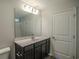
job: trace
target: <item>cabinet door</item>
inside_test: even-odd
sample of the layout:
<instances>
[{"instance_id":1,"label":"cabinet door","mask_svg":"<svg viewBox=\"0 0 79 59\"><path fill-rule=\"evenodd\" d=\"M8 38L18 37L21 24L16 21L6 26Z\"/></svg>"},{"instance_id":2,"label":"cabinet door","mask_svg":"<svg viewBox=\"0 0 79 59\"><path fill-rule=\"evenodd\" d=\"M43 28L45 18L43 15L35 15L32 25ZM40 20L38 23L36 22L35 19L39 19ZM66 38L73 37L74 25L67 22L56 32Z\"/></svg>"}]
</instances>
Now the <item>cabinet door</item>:
<instances>
[{"instance_id":1,"label":"cabinet door","mask_svg":"<svg viewBox=\"0 0 79 59\"><path fill-rule=\"evenodd\" d=\"M47 39L47 49L46 47L47 51L47 56L50 51L50 39L51 38Z\"/></svg>"},{"instance_id":2,"label":"cabinet door","mask_svg":"<svg viewBox=\"0 0 79 59\"><path fill-rule=\"evenodd\" d=\"M24 59L34 59L34 54L32 49L30 50L25 52L24 57Z\"/></svg>"},{"instance_id":3,"label":"cabinet door","mask_svg":"<svg viewBox=\"0 0 79 59\"><path fill-rule=\"evenodd\" d=\"M47 53L46 54L47 50L46 47L47 49L46 43L44 44L42 44L42 59L44 59L45 58Z\"/></svg>"},{"instance_id":4,"label":"cabinet door","mask_svg":"<svg viewBox=\"0 0 79 59\"><path fill-rule=\"evenodd\" d=\"M16 44L15 45L15 59L23 59L23 48Z\"/></svg>"},{"instance_id":5,"label":"cabinet door","mask_svg":"<svg viewBox=\"0 0 79 59\"><path fill-rule=\"evenodd\" d=\"M39 46L35 48L35 59L42 59L42 46Z\"/></svg>"},{"instance_id":6,"label":"cabinet door","mask_svg":"<svg viewBox=\"0 0 79 59\"><path fill-rule=\"evenodd\" d=\"M16 53L16 59L23 59L23 58L22 54Z\"/></svg>"},{"instance_id":7,"label":"cabinet door","mask_svg":"<svg viewBox=\"0 0 79 59\"><path fill-rule=\"evenodd\" d=\"M29 45L31 46L25 47L24 52L24 59L34 59L34 50L33 45Z\"/></svg>"}]
</instances>

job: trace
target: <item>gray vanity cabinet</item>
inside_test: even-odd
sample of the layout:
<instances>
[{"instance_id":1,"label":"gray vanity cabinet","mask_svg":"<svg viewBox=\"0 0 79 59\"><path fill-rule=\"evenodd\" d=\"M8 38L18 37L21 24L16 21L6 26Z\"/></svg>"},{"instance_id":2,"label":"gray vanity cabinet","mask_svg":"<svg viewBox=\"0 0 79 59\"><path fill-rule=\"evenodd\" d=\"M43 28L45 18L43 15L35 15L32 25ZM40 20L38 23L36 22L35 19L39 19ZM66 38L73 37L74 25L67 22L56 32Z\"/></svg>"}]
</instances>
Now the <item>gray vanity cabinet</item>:
<instances>
[{"instance_id":1,"label":"gray vanity cabinet","mask_svg":"<svg viewBox=\"0 0 79 59\"><path fill-rule=\"evenodd\" d=\"M35 43L35 59L43 59L47 54L47 40L46 40L39 42Z\"/></svg>"},{"instance_id":2,"label":"gray vanity cabinet","mask_svg":"<svg viewBox=\"0 0 79 59\"><path fill-rule=\"evenodd\" d=\"M51 38L47 39L34 43L30 45L26 46L23 47L15 43L15 53L16 59L43 59L48 55L50 48L50 39Z\"/></svg>"},{"instance_id":3,"label":"gray vanity cabinet","mask_svg":"<svg viewBox=\"0 0 79 59\"><path fill-rule=\"evenodd\" d=\"M35 45L31 44L33 45L27 45L29 46L22 47L17 44L15 44L15 56L16 58L14 59L34 59L34 47L33 46Z\"/></svg>"},{"instance_id":4,"label":"gray vanity cabinet","mask_svg":"<svg viewBox=\"0 0 79 59\"><path fill-rule=\"evenodd\" d=\"M46 56L47 49L45 48L47 48L46 44L42 44L42 59Z\"/></svg>"},{"instance_id":5,"label":"gray vanity cabinet","mask_svg":"<svg viewBox=\"0 0 79 59\"><path fill-rule=\"evenodd\" d=\"M21 46L17 44L15 44L15 56L16 58L14 59L23 59L23 48L21 48Z\"/></svg>"},{"instance_id":6,"label":"gray vanity cabinet","mask_svg":"<svg viewBox=\"0 0 79 59\"><path fill-rule=\"evenodd\" d=\"M24 48L24 59L34 59L34 47L33 46L35 45L30 45L25 47Z\"/></svg>"},{"instance_id":7,"label":"gray vanity cabinet","mask_svg":"<svg viewBox=\"0 0 79 59\"><path fill-rule=\"evenodd\" d=\"M42 53L41 46L37 46L39 47L35 47L35 59L42 59Z\"/></svg>"}]
</instances>

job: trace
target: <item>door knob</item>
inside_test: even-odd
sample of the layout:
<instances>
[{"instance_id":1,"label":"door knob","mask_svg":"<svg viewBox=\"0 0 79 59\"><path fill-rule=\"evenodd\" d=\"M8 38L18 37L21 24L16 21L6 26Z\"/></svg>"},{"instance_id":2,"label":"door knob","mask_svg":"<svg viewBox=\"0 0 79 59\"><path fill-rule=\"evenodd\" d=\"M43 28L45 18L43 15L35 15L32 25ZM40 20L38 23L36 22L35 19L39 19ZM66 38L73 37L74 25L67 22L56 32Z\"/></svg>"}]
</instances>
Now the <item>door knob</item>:
<instances>
[{"instance_id":1,"label":"door knob","mask_svg":"<svg viewBox=\"0 0 79 59\"><path fill-rule=\"evenodd\" d=\"M56 39L53 35L52 39L56 40Z\"/></svg>"},{"instance_id":2,"label":"door knob","mask_svg":"<svg viewBox=\"0 0 79 59\"><path fill-rule=\"evenodd\" d=\"M54 35L52 38L53 39L55 39Z\"/></svg>"}]
</instances>

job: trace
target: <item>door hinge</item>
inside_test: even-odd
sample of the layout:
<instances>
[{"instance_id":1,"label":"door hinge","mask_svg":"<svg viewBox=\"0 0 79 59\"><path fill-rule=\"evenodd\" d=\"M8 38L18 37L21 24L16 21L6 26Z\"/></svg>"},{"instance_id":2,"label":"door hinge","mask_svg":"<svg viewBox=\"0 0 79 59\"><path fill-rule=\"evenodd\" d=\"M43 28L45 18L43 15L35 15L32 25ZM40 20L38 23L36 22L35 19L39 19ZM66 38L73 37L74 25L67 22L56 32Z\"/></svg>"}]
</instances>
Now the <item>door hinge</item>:
<instances>
[{"instance_id":1,"label":"door hinge","mask_svg":"<svg viewBox=\"0 0 79 59\"><path fill-rule=\"evenodd\" d=\"M75 39L75 35L73 35L73 39Z\"/></svg>"}]
</instances>

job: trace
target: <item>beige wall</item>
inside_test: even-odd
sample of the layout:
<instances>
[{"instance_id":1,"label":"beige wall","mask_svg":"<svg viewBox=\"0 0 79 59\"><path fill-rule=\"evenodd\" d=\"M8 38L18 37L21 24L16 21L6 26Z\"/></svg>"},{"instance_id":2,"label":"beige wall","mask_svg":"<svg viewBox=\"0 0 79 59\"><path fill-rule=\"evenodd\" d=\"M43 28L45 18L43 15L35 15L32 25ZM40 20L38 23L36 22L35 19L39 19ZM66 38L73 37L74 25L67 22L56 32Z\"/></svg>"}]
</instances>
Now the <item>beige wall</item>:
<instances>
[{"instance_id":1,"label":"beige wall","mask_svg":"<svg viewBox=\"0 0 79 59\"><path fill-rule=\"evenodd\" d=\"M13 10L9 4L7 3L0 2L0 48L8 46L10 46L10 45L13 40L14 36L14 33L13 30L14 32L13 27ZM5 43L6 43L6 44L5 45Z\"/></svg>"},{"instance_id":2,"label":"beige wall","mask_svg":"<svg viewBox=\"0 0 79 59\"><path fill-rule=\"evenodd\" d=\"M79 7L77 10L77 42L76 40L77 44L77 59L79 59Z\"/></svg>"},{"instance_id":3,"label":"beige wall","mask_svg":"<svg viewBox=\"0 0 79 59\"><path fill-rule=\"evenodd\" d=\"M0 48L9 47L7 46L12 46L13 45L14 37L14 30L13 17L14 19L13 15L14 17L13 13L14 14L13 12L13 8L9 2L2 0L4 1L0 0ZM13 47L11 50L12 52Z\"/></svg>"}]
</instances>

